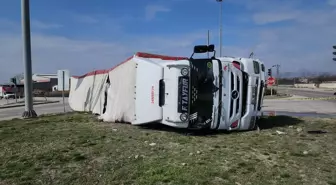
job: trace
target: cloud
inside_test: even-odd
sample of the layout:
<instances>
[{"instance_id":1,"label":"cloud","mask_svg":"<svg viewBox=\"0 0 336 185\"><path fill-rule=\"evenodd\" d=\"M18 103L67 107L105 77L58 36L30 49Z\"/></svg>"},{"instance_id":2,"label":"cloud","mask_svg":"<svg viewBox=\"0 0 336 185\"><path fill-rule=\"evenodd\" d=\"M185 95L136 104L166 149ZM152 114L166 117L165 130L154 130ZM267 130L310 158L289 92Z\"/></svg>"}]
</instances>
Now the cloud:
<instances>
[{"instance_id":1,"label":"cloud","mask_svg":"<svg viewBox=\"0 0 336 185\"><path fill-rule=\"evenodd\" d=\"M200 32L180 34L181 35L167 35L166 37L154 36L139 37L136 35L127 35L130 41L113 42L103 41L95 41L83 39L75 39L49 34L43 34L39 33L32 33L32 64L34 73L55 73L59 69L69 69L73 75L80 75L96 69L107 69L121 62L138 51L149 52L170 55L183 55L191 53L192 48L195 43L201 39L204 40L205 35ZM0 82L8 81L11 76L22 73L23 69L22 56L22 42L20 33L15 33L0 31L0 62L1 66L8 66L0 68Z\"/></svg>"},{"instance_id":2,"label":"cloud","mask_svg":"<svg viewBox=\"0 0 336 185\"><path fill-rule=\"evenodd\" d=\"M33 20L32 19L31 24L33 28L42 29L55 29L63 27L63 25L50 23L45 23L37 20Z\"/></svg>"},{"instance_id":3,"label":"cloud","mask_svg":"<svg viewBox=\"0 0 336 185\"><path fill-rule=\"evenodd\" d=\"M264 59L267 65L280 64L285 71L296 71L300 69L305 69L313 71L327 71L332 72L336 64L332 62L331 47L333 43L332 38L336 38L336 34L332 30L336 29L336 25L325 25L319 26L305 25L301 25L279 28L270 28L258 31L259 40L257 43L256 51L257 57Z\"/></svg>"},{"instance_id":4,"label":"cloud","mask_svg":"<svg viewBox=\"0 0 336 185\"><path fill-rule=\"evenodd\" d=\"M234 46L224 46L224 53L234 54L238 56L247 56L249 52L250 48L255 48L256 57L263 59L267 66L271 66L275 64L280 64L283 71L299 71L303 69L315 72L319 71L334 72L336 64L332 59L332 50L331 46L335 44L336 32L336 19L333 18L336 16L335 8L326 5L327 0L323 2L311 1L308 7L307 1L280 1L257 0L250 3L243 4L242 1L233 2L245 7L247 11L247 15L250 15L253 24L242 30L252 38L256 40L249 43L247 39L245 43ZM272 25L269 23L278 23L286 21L286 24L280 24ZM238 38L241 33L237 32ZM329 0L330 6L333 2Z\"/></svg>"},{"instance_id":5,"label":"cloud","mask_svg":"<svg viewBox=\"0 0 336 185\"><path fill-rule=\"evenodd\" d=\"M256 24L261 24L259 25L265 24L278 22L283 21L292 20L296 18L300 15L300 12L296 11L282 12L277 12L271 11L273 12L265 12L257 13L253 15L253 19Z\"/></svg>"},{"instance_id":6,"label":"cloud","mask_svg":"<svg viewBox=\"0 0 336 185\"><path fill-rule=\"evenodd\" d=\"M145 8L145 19L148 21L154 19L158 13L163 12L168 12L172 11L168 8L164 6L158 5L147 5Z\"/></svg>"},{"instance_id":7,"label":"cloud","mask_svg":"<svg viewBox=\"0 0 336 185\"><path fill-rule=\"evenodd\" d=\"M92 24L99 23L99 20L96 18L92 16L88 15L77 15L79 14L73 16L75 20L76 21L81 23L85 23Z\"/></svg>"},{"instance_id":8,"label":"cloud","mask_svg":"<svg viewBox=\"0 0 336 185\"><path fill-rule=\"evenodd\" d=\"M241 56L247 56L253 49L257 58L261 58L265 63L265 65L269 67L275 64L281 64L281 71L287 71L294 72L303 69L315 72L317 71L330 72L334 72L334 68L336 67L336 63L332 61L332 52L333 38L336 38L336 33L332 30L336 29L336 25L312 26L310 25L297 25L288 27L244 30L250 33L250 37L255 37L259 39L253 43L246 42L246 45L230 46L225 46L223 51L226 55Z\"/></svg>"},{"instance_id":9,"label":"cloud","mask_svg":"<svg viewBox=\"0 0 336 185\"><path fill-rule=\"evenodd\" d=\"M336 0L328 0L328 4L332 6L336 6Z\"/></svg>"},{"instance_id":10,"label":"cloud","mask_svg":"<svg viewBox=\"0 0 336 185\"><path fill-rule=\"evenodd\" d=\"M2 18L0 18L0 31L3 30L11 31L14 30L19 30L21 28L20 25L21 24L18 24L8 19Z\"/></svg>"},{"instance_id":11,"label":"cloud","mask_svg":"<svg viewBox=\"0 0 336 185\"><path fill-rule=\"evenodd\" d=\"M253 49L258 58L264 60L266 67L276 64L281 64L281 71L296 71L303 69L314 71L334 71L336 64L332 59L332 45L335 45L336 31L335 7L328 5L326 0L314 9L304 3L299 6L299 1L285 0L281 2L265 0L243 1L228 0L224 2L240 4L243 14L232 14L234 18L239 20L239 16L247 17L250 21L241 25L235 23L233 27L229 21L224 26L224 46L223 51L224 55L247 57ZM202 29L201 24L199 29L180 33L176 29L173 34L153 34L146 36L139 36L137 32L128 33L124 21L143 21L143 18L135 18L131 15L124 17L118 17L118 21L106 15L98 15L88 14L81 17L71 16L75 18L73 33L79 30L78 26L88 26L77 24L81 23L96 24L88 30L73 38L60 35L42 34L45 30L32 33L32 51L33 71L40 73L56 73L57 69L69 68L73 75L79 75L95 69L105 69L113 66L138 51L149 52L161 54L189 56L194 45L206 43L206 30L211 29L211 40L217 43L218 39L217 22L213 23L216 29L209 28ZM0 64L7 67L0 67L0 83L13 75L23 72L21 32L20 22L15 22L2 18L0 22ZM146 20L153 20L158 12L169 12L169 8L153 6L146 6ZM268 24L285 21L287 24ZM111 35L116 35L116 39L112 40Z\"/></svg>"},{"instance_id":12,"label":"cloud","mask_svg":"<svg viewBox=\"0 0 336 185\"><path fill-rule=\"evenodd\" d=\"M294 7L299 6L297 7L302 7L302 2L306 3L310 0L295 0L297 1L289 0L276 1L262 0L255 0L251 1L241 0L224 0L224 3L228 3L241 6L245 8L248 11L250 11L254 13L256 12L273 11L279 11L279 10L283 11L291 9ZM316 2L314 0L312 1Z\"/></svg>"}]
</instances>

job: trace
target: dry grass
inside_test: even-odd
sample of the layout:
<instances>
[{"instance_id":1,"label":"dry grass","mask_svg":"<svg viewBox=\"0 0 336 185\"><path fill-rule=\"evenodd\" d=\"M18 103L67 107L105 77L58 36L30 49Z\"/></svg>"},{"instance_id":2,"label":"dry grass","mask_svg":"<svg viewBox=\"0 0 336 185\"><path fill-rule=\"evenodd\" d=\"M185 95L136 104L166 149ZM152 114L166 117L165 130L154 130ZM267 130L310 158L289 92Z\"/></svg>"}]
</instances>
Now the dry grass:
<instances>
[{"instance_id":1,"label":"dry grass","mask_svg":"<svg viewBox=\"0 0 336 185\"><path fill-rule=\"evenodd\" d=\"M325 184L336 184L336 144L336 124L335 119L299 119L287 117L271 117L260 122L261 131L226 133L210 133L204 135L157 126L150 126L146 128L133 126L125 124L109 124L96 121L90 114L75 114L47 116L32 120L16 120L0 122L0 184L136 184L243 184L256 184L260 185L281 184L310 184L314 185ZM330 133L324 134L307 134L309 129L324 129ZM281 131L286 134L277 134L276 131Z\"/></svg>"}]
</instances>

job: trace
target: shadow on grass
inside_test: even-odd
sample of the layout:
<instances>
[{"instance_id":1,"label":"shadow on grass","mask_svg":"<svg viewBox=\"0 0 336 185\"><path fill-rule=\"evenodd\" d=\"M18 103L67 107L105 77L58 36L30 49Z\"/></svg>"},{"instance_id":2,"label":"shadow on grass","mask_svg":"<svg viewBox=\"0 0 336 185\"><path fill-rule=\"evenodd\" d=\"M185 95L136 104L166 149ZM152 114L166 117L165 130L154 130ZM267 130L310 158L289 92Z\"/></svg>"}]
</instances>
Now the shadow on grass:
<instances>
[{"instance_id":1,"label":"shadow on grass","mask_svg":"<svg viewBox=\"0 0 336 185\"><path fill-rule=\"evenodd\" d=\"M153 123L155 124L150 124L142 126L139 127L143 129L154 130L159 131L172 132L184 135L197 136L205 136L209 137L214 136L218 134L228 134L238 132L236 131L229 131L219 130L221 131L215 130L209 130L207 129L201 130L181 129L167 126L159 123ZM302 122L303 122L303 120L296 118L288 116L272 116L268 117L264 117L257 121L257 123L260 129L270 129L278 127L285 127L298 124ZM246 132L244 131L238 131L239 132Z\"/></svg>"},{"instance_id":2,"label":"shadow on grass","mask_svg":"<svg viewBox=\"0 0 336 185\"><path fill-rule=\"evenodd\" d=\"M277 127L285 127L298 124L304 121L302 120L294 117L286 116L268 116L270 117L265 117L261 118L258 122L258 125L260 129L271 129Z\"/></svg>"},{"instance_id":3,"label":"shadow on grass","mask_svg":"<svg viewBox=\"0 0 336 185\"><path fill-rule=\"evenodd\" d=\"M142 129L146 129L151 130L168 132L172 132L183 135L190 136L203 136L210 137L220 133L230 133L226 131L218 131L206 129L198 130L194 129L190 129L176 128L165 125L158 123L152 123L154 124L149 124L141 126L139 127Z\"/></svg>"}]
</instances>

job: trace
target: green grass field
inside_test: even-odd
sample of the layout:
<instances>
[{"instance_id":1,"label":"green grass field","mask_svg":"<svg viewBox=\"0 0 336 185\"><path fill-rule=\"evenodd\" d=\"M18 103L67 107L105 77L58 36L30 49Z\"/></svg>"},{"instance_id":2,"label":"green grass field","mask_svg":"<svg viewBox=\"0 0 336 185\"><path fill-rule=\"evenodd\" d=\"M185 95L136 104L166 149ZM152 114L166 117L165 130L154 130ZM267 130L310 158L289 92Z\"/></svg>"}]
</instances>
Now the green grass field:
<instances>
[{"instance_id":1,"label":"green grass field","mask_svg":"<svg viewBox=\"0 0 336 185\"><path fill-rule=\"evenodd\" d=\"M261 131L225 133L214 133L205 135L187 132L160 126L139 127L123 124L104 123L96 121L92 115L86 114L72 113L74 114L46 116L30 120L13 120L0 122L0 184L91 184L199 184L230 184L237 185L256 184L260 185L281 184L287 185L304 184L318 185L323 184L336 185L336 119L299 119L287 117L273 117L261 120L260 125ZM329 132L325 134L310 134L306 132L312 129L322 129ZM281 131L285 134L279 134L275 131Z\"/></svg>"}]
</instances>

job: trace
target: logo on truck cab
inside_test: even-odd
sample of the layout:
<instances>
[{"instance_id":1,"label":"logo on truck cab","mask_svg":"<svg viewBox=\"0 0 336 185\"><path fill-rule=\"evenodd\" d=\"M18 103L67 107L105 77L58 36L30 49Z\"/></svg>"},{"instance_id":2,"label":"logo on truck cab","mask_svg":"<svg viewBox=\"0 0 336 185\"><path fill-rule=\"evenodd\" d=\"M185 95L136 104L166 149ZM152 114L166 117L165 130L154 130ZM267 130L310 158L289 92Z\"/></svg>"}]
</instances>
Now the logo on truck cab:
<instances>
[{"instance_id":1,"label":"logo on truck cab","mask_svg":"<svg viewBox=\"0 0 336 185\"><path fill-rule=\"evenodd\" d=\"M179 80L178 91L178 112L181 113L188 113L189 101L189 77L187 76L180 76L178 82Z\"/></svg>"}]
</instances>

